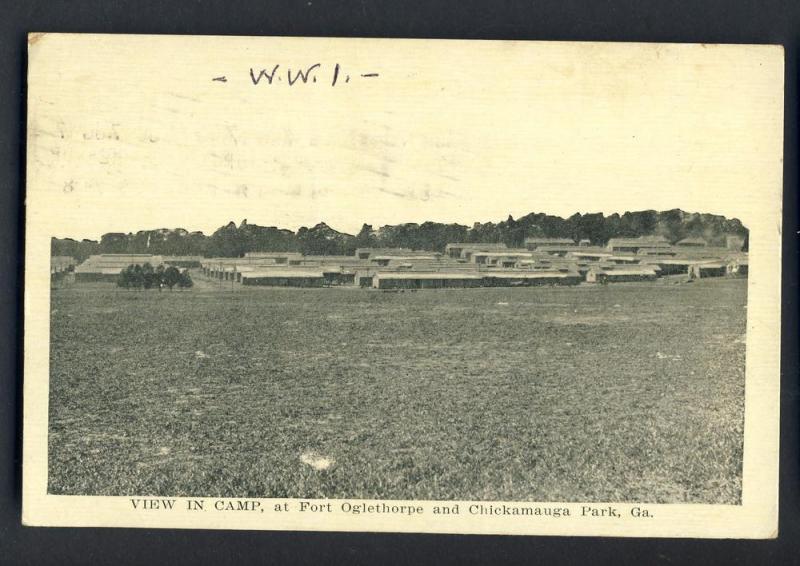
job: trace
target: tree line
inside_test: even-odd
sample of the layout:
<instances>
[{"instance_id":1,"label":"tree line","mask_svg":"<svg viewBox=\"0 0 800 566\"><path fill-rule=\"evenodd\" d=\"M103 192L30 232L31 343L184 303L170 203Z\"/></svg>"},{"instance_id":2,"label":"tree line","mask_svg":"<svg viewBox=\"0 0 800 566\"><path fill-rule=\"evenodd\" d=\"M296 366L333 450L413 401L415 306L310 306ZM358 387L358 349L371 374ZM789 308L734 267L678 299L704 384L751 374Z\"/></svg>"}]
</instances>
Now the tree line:
<instances>
[{"instance_id":1,"label":"tree line","mask_svg":"<svg viewBox=\"0 0 800 566\"><path fill-rule=\"evenodd\" d=\"M171 292L175 286L181 289L193 287L193 282L187 270L179 270L173 266L160 265L155 268L149 263L141 264L131 264L121 272L117 280L117 285L124 288L147 289L156 288L160 291L166 286Z\"/></svg>"},{"instance_id":2,"label":"tree line","mask_svg":"<svg viewBox=\"0 0 800 566\"><path fill-rule=\"evenodd\" d=\"M539 213L532 213L516 219L511 216L500 222L475 223L471 226L433 222L387 225L376 229L365 223L356 235L339 232L322 222L310 228L302 227L296 232L285 229L248 224L245 219L239 226L231 222L219 228L211 235L179 229L142 230L136 233L105 233L99 241L52 238L51 254L71 256L81 261L90 255L105 253L146 253L175 256L238 257L252 251L275 251L298 252L307 255L351 255L359 247L398 247L418 250L443 251L446 244L452 242L489 243L504 243L511 247L523 247L525 237L559 237L577 240L589 239L594 245L605 245L610 238L659 235L674 243L686 237L702 237L711 245L724 246L727 235L735 235L747 241L748 231L739 220L711 214L690 213L677 209L660 212L651 210L605 215L601 213L575 214L567 218Z\"/></svg>"}]
</instances>

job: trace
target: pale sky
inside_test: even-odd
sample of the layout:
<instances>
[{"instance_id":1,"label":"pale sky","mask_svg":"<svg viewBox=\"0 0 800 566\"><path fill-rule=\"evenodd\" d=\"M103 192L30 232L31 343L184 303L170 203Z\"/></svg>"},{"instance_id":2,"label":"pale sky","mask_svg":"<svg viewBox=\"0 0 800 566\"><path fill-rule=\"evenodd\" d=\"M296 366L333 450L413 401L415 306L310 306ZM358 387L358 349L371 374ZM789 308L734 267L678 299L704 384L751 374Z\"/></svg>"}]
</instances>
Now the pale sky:
<instances>
[{"instance_id":1,"label":"pale sky","mask_svg":"<svg viewBox=\"0 0 800 566\"><path fill-rule=\"evenodd\" d=\"M47 209L52 236L95 239L105 232L178 227L210 233L230 220L293 229L324 221L338 230L355 233L364 222L377 226L427 220L470 224L538 212L558 214L676 208L739 217L746 225L757 200L780 191L782 112L782 58L777 47L462 41L51 35L39 39L30 49L29 80L28 215ZM286 71L315 65L317 82L287 84ZM270 71L280 65L271 86L265 78L254 86L249 69ZM331 85L336 63L340 64L336 87Z\"/></svg>"}]
</instances>

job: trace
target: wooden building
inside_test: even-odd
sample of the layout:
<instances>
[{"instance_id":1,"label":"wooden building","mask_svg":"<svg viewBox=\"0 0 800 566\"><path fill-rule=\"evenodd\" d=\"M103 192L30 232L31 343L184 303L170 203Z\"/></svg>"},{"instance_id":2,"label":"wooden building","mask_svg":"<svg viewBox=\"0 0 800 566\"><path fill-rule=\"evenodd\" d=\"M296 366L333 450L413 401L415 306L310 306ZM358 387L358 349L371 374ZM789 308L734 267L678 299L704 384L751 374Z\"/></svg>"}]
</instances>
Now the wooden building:
<instances>
[{"instance_id":1,"label":"wooden building","mask_svg":"<svg viewBox=\"0 0 800 566\"><path fill-rule=\"evenodd\" d=\"M655 257L644 259L641 265L656 266L660 268L660 273L665 276L670 275L688 275L691 266L696 263L696 260L685 258L676 258Z\"/></svg>"},{"instance_id":2,"label":"wooden building","mask_svg":"<svg viewBox=\"0 0 800 566\"><path fill-rule=\"evenodd\" d=\"M638 253L643 249L650 250L654 252L658 250L671 250L671 245L666 239L660 236L642 236L637 238L611 238L608 242L606 247L608 251L616 253L630 253L634 254Z\"/></svg>"},{"instance_id":3,"label":"wooden building","mask_svg":"<svg viewBox=\"0 0 800 566\"><path fill-rule=\"evenodd\" d=\"M326 287L326 279L325 274L321 271L302 270L282 269L284 270L272 269L274 270L243 272L241 275L241 281L242 285L251 286L270 286L293 287Z\"/></svg>"},{"instance_id":4,"label":"wooden building","mask_svg":"<svg viewBox=\"0 0 800 566\"><path fill-rule=\"evenodd\" d=\"M690 266L689 273L690 278L695 279L711 277L720 277L725 276L728 272L727 263L719 261L721 262L711 262L695 263Z\"/></svg>"},{"instance_id":5,"label":"wooden building","mask_svg":"<svg viewBox=\"0 0 800 566\"><path fill-rule=\"evenodd\" d=\"M674 245L679 248L692 248L705 247L709 244L703 239L694 237L691 237L680 240Z\"/></svg>"},{"instance_id":6,"label":"wooden building","mask_svg":"<svg viewBox=\"0 0 800 566\"><path fill-rule=\"evenodd\" d=\"M525 248L531 251L536 250L544 246L563 248L567 248L578 247L578 244L572 238L557 238L535 237L527 237L524 241Z\"/></svg>"},{"instance_id":7,"label":"wooden building","mask_svg":"<svg viewBox=\"0 0 800 566\"><path fill-rule=\"evenodd\" d=\"M746 255L730 259L727 265L728 274L736 276L740 276L747 277L749 272L749 259Z\"/></svg>"},{"instance_id":8,"label":"wooden building","mask_svg":"<svg viewBox=\"0 0 800 566\"><path fill-rule=\"evenodd\" d=\"M576 285L582 282L583 278L577 271L570 272L550 271L534 272L514 271L500 271L483 275L483 286L494 287L540 286L553 285Z\"/></svg>"},{"instance_id":9,"label":"wooden building","mask_svg":"<svg viewBox=\"0 0 800 566\"><path fill-rule=\"evenodd\" d=\"M159 255L141 254L102 254L91 256L75 268L75 282L116 282L120 273L130 265L142 265L149 264L154 268L164 264L163 257Z\"/></svg>"},{"instance_id":10,"label":"wooden building","mask_svg":"<svg viewBox=\"0 0 800 566\"><path fill-rule=\"evenodd\" d=\"M573 259L577 261L586 261L597 262L613 256L613 254L604 248L592 247L585 247L583 248L569 251L564 257L568 259Z\"/></svg>"},{"instance_id":11,"label":"wooden building","mask_svg":"<svg viewBox=\"0 0 800 566\"><path fill-rule=\"evenodd\" d=\"M456 259L464 261L470 261L474 253L479 252L501 252L509 250L505 243L448 243L445 247L445 257L452 259Z\"/></svg>"},{"instance_id":12,"label":"wooden building","mask_svg":"<svg viewBox=\"0 0 800 566\"><path fill-rule=\"evenodd\" d=\"M517 250L508 250L503 252L489 251L476 251L472 253L470 261L476 264L494 267L513 268L517 266L518 262L525 260L532 260L534 255L530 252Z\"/></svg>"},{"instance_id":13,"label":"wooden building","mask_svg":"<svg viewBox=\"0 0 800 566\"><path fill-rule=\"evenodd\" d=\"M76 259L70 256L52 256L50 262L50 270L51 274L63 273L72 271L77 264L78 263Z\"/></svg>"},{"instance_id":14,"label":"wooden building","mask_svg":"<svg viewBox=\"0 0 800 566\"><path fill-rule=\"evenodd\" d=\"M643 281L650 281L655 280L658 276L657 271L650 266L638 266L636 267L626 267L618 269L605 269L593 268L588 271L586 275L586 281L589 283L609 283L620 282Z\"/></svg>"},{"instance_id":15,"label":"wooden building","mask_svg":"<svg viewBox=\"0 0 800 566\"><path fill-rule=\"evenodd\" d=\"M173 266L179 268L200 268L204 258L200 256L163 256L163 263L166 265Z\"/></svg>"},{"instance_id":16,"label":"wooden building","mask_svg":"<svg viewBox=\"0 0 800 566\"><path fill-rule=\"evenodd\" d=\"M371 260L378 256L388 256L402 258L411 258L425 256L441 257L440 253L427 250L414 250L406 248L358 248L355 252L355 258L362 260Z\"/></svg>"},{"instance_id":17,"label":"wooden building","mask_svg":"<svg viewBox=\"0 0 800 566\"><path fill-rule=\"evenodd\" d=\"M372 279L372 287L378 289L428 289L451 288L466 288L482 286L483 280L479 275L472 273L448 272L376 272Z\"/></svg>"}]
</instances>

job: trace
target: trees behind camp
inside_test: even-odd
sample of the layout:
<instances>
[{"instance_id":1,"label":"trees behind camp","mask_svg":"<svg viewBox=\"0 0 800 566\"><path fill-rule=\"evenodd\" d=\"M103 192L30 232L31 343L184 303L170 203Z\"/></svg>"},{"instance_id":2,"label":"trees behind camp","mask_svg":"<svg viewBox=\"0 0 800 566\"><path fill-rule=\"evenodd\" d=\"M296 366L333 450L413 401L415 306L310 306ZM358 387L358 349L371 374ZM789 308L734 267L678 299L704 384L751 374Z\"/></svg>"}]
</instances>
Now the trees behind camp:
<instances>
[{"instance_id":1,"label":"trees behind camp","mask_svg":"<svg viewBox=\"0 0 800 566\"><path fill-rule=\"evenodd\" d=\"M60 239L51 239L51 256L73 256L81 261L93 254L114 253L217 257L240 257L254 251L297 252L307 255L352 255L358 247L407 248L442 252L447 243L458 242L481 243L504 243L512 247L522 247L526 237L553 237L590 240L593 245L605 245L610 238L659 235L674 243L687 237L701 237L714 246L727 246L727 236L734 235L747 240L748 230L739 220L717 215L692 213L675 209L661 212L649 210L607 215L600 213L575 214L567 218L540 213L532 213L500 221L476 222L472 226L434 222L409 223L376 227L365 223L356 235L339 232L323 222L309 228L303 227L296 232L275 227L260 226L243 221L238 227L233 221L219 228L211 235L179 229L146 230L133 233L110 233L103 235L100 241Z\"/></svg>"},{"instance_id":2,"label":"trees behind camp","mask_svg":"<svg viewBox=\"0 0 800 566\"><path fill-rule=\"evenodd\" d=\"M162 264L155 268L150 263L145 263L144 265L132 264L125 268L120 274L117 281L117 285L124 288L145 289L157 288L159 291L165 286L171 290L177 285L180 289L193 287L193 282L187 270L182 272L173 266L165 267Z\"/></svg>"}]
</instances>

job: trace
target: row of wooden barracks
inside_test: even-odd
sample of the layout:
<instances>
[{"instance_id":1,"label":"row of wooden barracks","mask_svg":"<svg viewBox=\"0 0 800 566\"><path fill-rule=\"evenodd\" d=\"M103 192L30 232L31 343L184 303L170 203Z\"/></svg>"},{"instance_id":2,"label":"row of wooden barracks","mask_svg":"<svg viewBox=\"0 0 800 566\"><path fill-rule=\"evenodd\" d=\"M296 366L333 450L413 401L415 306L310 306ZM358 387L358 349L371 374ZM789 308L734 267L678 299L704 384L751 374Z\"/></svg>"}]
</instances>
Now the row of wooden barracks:
<instances>
[{"instance_id":1,"label":"row of wooden barracks","mask_svg":"<svg viewBox=\"0 0 800 566\"><path fill-rule=\"evenodd\" d=\"M748 254L735 247L710 247L700 238L688 238L672 244L663 238L650 236L637 238L613 238L603 247L592 246L589 242L558 238L526 238L524 248L510 248L501 243L450 243L442 253L398 248L360 248L351 256L311 256L288 252L252 252L241 258L216 258L161 256L141 254L107 254L92 256L74 268L76 281L115 281L122 269L132 264L170 265L197 270L211 280L246 285L308 287L350 286L383 289L409 289L500 286L568 285L653 280L665 276L680 275L691 278L747 276Z\"/></svg>"}]
</instances>

